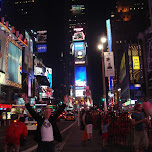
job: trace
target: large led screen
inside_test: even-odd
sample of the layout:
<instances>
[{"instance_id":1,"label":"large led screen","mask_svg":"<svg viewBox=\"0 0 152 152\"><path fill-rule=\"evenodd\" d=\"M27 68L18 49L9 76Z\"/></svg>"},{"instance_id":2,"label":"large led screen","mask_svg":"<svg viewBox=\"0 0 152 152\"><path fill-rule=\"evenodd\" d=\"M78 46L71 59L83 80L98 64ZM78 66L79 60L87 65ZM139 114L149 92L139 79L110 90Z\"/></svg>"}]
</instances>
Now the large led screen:
<instances>
[{"instance_id":1,"label":"large led screen","mask_svg":"<svg viewBox=\"0 0 152 152\"><path fill-rule=\"evenodd\" d=\"M75 42L74 45L74 50L84 50L84 42Z\"/></svg>"},{"instance_id":2,"label":"large led screen","mask_svg":"<svg viewBox=\"0 0 152 152\"><path fill-rule=\"evenodd\" d=\"M86 80L86 67L75 67L75 86L86 86L87 81Z\"/></svg>"},{"instance_id":3,"label":"large led screen","mask_svg":"<svg viewBox=\"0 0 152 152\"><path fill-rule=\"evenodd\" d=\"M12 43L10 42L9 41L8 50L8 67L7 71L8 75L8 80L16 83L21 84L22 76L21 78L22 74L21 76L22 68L22 50L20 49Z\"/></svg>"}]
</instances>

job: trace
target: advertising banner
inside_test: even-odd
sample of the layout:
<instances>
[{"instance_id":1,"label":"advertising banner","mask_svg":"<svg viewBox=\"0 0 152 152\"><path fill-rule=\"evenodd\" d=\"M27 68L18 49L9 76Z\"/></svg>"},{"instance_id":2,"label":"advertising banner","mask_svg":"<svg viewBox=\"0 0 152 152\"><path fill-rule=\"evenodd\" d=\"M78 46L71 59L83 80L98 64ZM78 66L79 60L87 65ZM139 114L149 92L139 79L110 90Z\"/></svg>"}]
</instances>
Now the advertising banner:
<instances>
[{"instance_id":1,"label":"advertising banner","mask_svg":"<svg viewBox=\"0 0 152 152\"><path fill-rule=\"evenodd\" d=\"M84 91L86 90L82 89L78 89L80 90L75 90L75 97L83 97L84 95Z\"/></svg>"},{"instance_id":2,"label":"advertising banner","mask_svg":"<svg viewBox=\"0 0 152 152\"><path fill-rule=\"evenodd\" d=\"M1 72L0 73L0 84L4 84L4 82L5 74Z\"/></svg>"},{"instance_id":3,"label":"advertising banner","mask_svg":"<svg viewBox=\"0 0 152 152\"><path fill-rule=\"evenodd\" d=\"M73 15L76 15L81 14L82 11L82 7L83 9L84 5L72 5L72 9L71 10Z\"/></svg>"},{"instance_id":4,"label":"advertising banner","mask_svg":"<svg viewBox=\"0 0 152 152\"><path fill-rule=\"evenodd\" d=\"M112 39L111 30L110 19L106 20L106 26L107 30L108 44L109 52L112 52Z\"/></svg>"},{"instance_id":5,"label":"advertising banner","mask_svg":"<svg viewBox=\"0 0 152 152\"><path fill-rule=\"evenodd\" d=\"M133 56L133 69L139 70L140 68L139 56Z\"/></svg>"},{"instance_id":6,"label":"advertising banner","mask_svg":"<svg viewBox=\"0 0 152 152\"><path fill-rule=\"evenodd\" d=\"M125 53L124 53L121 61L120 68L120 80L122 81L126 75L126 68L125 57Z\"/></svg>"},{"instance_id":7,"label":"advertising banner","mask_svg":"<svg viewBox=\"0 0 152 152\"><path fill-rule=\"evenodd\" d=\"M105 77L114 76L115 76L114 62L113 53L114 52L104 52L104 57L105 71Z\"/></svg>"},{"instance_id":8,"label":"advertising banner","mask_svg":"<svg viewBox=\"0 0 152 152\"><path fill-rule=\"evenodd\" d=\"M78 33L74 33L73 37L72 35L72 40L75 41L80 41L85 40L85 36L83 32L76 32Z\"/></svg>"},{"instance_id":9,"label":"advertising banner","mask_svg":"<svg viewBox=\"0 0 152 152\"><path fill-rule=\"evenodd\" d=\"M45 76L46 76L50 84L50 88L52 88L52 68L46 68Z\"/></svg>"},{"instance_id":10,"label":"advertising banner","mask_svg":"<svg viewBox=\"0 0 152 152\"><path fill-rule=\"evenodd\" d=\"M84 42L75 42L74 45L74 49L75 51L78 50L76 51L80 50L84 50Z\"/></svg>"},{"instance_id":11,"label":"advertising banner","mask_svg":"<svg viewBox=\"0 0 152 152\"><path fill-rule=\"evenodd\" d=\"M44 31L37 31L37 43L47 43L47 30L42 30Z\"/></svg>"},{"instance_id":12,"label":"advertising banner","mask_svg":"<svg viewBox=\"0 0 152 152\"><path fill-rule=\"evenodd\" d=\"M38 44L37 48L37 52L40 53L48 52L47 51L47 45L45 44Z\"/></svg>"},{"instance_id":13,"label":"advertising banner","mask_svg":"<svg viewBox=\"0 0 152 152\"><path fill-rule=\"evenodd\" d=\"M87 83L86 78L87 80L86 73L86 67L75 67L75 86L79 86L83 87L86 86Z\"/></svg>"},{"instance_id":14,"label":"advertising banner","mask_svg":"<svg viewBox=\"0 0 152 152\"><path fill-rule=\"evenodd\" d=\"M10 42L9 41L8 50L8 65L7 72L8 80L12 82L14 82L20 84L21 84L22 80L22 74L21 76L22 72L22 50L17 47L17 46Z\"/></svg>"}]
</instances>

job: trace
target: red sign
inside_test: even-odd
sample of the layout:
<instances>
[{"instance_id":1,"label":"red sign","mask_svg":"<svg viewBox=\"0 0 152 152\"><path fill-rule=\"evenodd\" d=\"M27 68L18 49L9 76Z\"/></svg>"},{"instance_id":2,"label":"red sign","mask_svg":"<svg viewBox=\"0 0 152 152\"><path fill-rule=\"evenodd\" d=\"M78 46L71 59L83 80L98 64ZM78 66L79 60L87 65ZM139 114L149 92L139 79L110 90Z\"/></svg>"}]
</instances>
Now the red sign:
<instances>
[{"instance_id":1,"label":"red sign","mask_svg":"<svg viewBox=\"0 0 152 152\"><path fill-rule=\"evenodd\" d=\"M12 108L12 105L8 104L0 104L0 108Z\"/></svg>"}]
</instances>

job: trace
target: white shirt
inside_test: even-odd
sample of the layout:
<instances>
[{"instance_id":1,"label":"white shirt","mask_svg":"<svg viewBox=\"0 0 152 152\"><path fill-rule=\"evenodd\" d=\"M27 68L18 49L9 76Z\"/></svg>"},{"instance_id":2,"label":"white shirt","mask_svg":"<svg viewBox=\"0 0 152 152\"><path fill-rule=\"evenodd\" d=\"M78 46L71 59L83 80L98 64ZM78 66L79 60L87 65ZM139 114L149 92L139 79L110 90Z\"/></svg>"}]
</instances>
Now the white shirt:
<instances>
[{"instance_id":1,"label":"white shirt","mask_svg":"<svg viewBox=\"0 0 152 152\"><path fill-rule=\"evenodd\" d=\"M41 127L41 133L42 141L53 141L54 140L53 133L53 129L51 123L47 120L49 119L45 119L43 125Z\"/></svg>"}]
</instances>

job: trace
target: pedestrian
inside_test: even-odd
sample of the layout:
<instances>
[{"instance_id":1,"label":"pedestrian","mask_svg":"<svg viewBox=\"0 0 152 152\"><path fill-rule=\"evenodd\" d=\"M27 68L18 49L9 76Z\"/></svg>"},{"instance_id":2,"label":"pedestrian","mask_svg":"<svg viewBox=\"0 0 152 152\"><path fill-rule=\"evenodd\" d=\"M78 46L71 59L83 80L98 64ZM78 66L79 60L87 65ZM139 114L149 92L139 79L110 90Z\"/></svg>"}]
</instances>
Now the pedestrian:
<instances>
[{"instance_id":1,"label":"pedestrian","mask_svg":"<svg viewBox=\"0 0 152 152\"><path fill-rule=\"evenodd\" d=\"M46 106L45 111L44 109L43 117L38 114L30 105L28 102L27 98L25 95L23 98L26 103L25 105L27 109L31 115L37 122L38 125L37 128L34 140L38 142L38 145L37 152L53 152L55 151L54 146L54 140L61 142L62 140L62 138L56 123L56 121L59 115L63 112L67 102L68 98L69 98L67 94L64 98L64 101L62 105L55 111L53 116L51 116L51 111L50 107Z\"/></svg>"},{"instance_id":2,"label":"pedestrian","mask_svg":"<svg viewBox=\"0 0 152 152\"><path fill-rule=\"evenodd\" d=\"M87 110L83 118L83 122L84 122L87 133L88 141L91 142L92 138L92 133L93 125L92 126L93 122L92 114L88 111Z\"/></svg>"},{"instance_id":3,"label":"pedestrian","mask_svg":"<svg viewBox=\"0 0 152 152\"><path fill-rule=\"evenodd\" d=\"M132 114L132 116L131 114L132 119L131 121L134 126L134 142L135 152L144 152L144 150L147 150L149 143L149 141L147 133L145 127L146 127L145 123L150 123L148 122L149 120L142 111L141 113L142 109L142 105L138 103L135 106L135 110Z\"/></svg>"},{"instance_id":4,"label":"pedestrian","mask_svg":"<svg viewBox=\"0 0 152 152\"><path fill-rule=\"evenodd\" d=\"M102 145L104 148L107 142L108 136L108 128L110 123L108 117L105 117L102 122L101 124L102 132Z\"/></svg>"},{"instance_id":5,"label":"pedestrian","mask_svg":"<svg viewBox=\"0 0 152 152\"><path fill-rule=\"evenodd\" d=\"M86 113L85 115L85 109L82 109L81 116L81 124L83 132L83 134L81 140L83 142L85 142L87 138L87 133L85 125L85 117Z\"/></svg>"},{"instance_id":6,"label":"pedestrian","mask_svg":"<svg viewBox=\"0 0 152 152\"><path fill-rule=\"evenodd\" d=\"M21 142L20 144L21 139L22 139L28 135L28 132L27 127L24 122L25 122L25 118L24 117L20 117L19 121L15 122L14 122L6 128L5 133L5 152L7 152L8 149L9 151L8 146L9 145L13 145L15 148L15 152L19 152L20 150L20 146Z\"/></svg>"},{"instance_id":7,"label":"pedestrian","mask_svg":"<svg viewBox=\"0 0 152 152\"><path fill-rule=\"evenodd\" d=\"M147 117L150 116L152 117L152 106L150 102L148 101L146 97L145 96L144 101L142 104L143 109Z\"/></svg>"}]
</instances>

